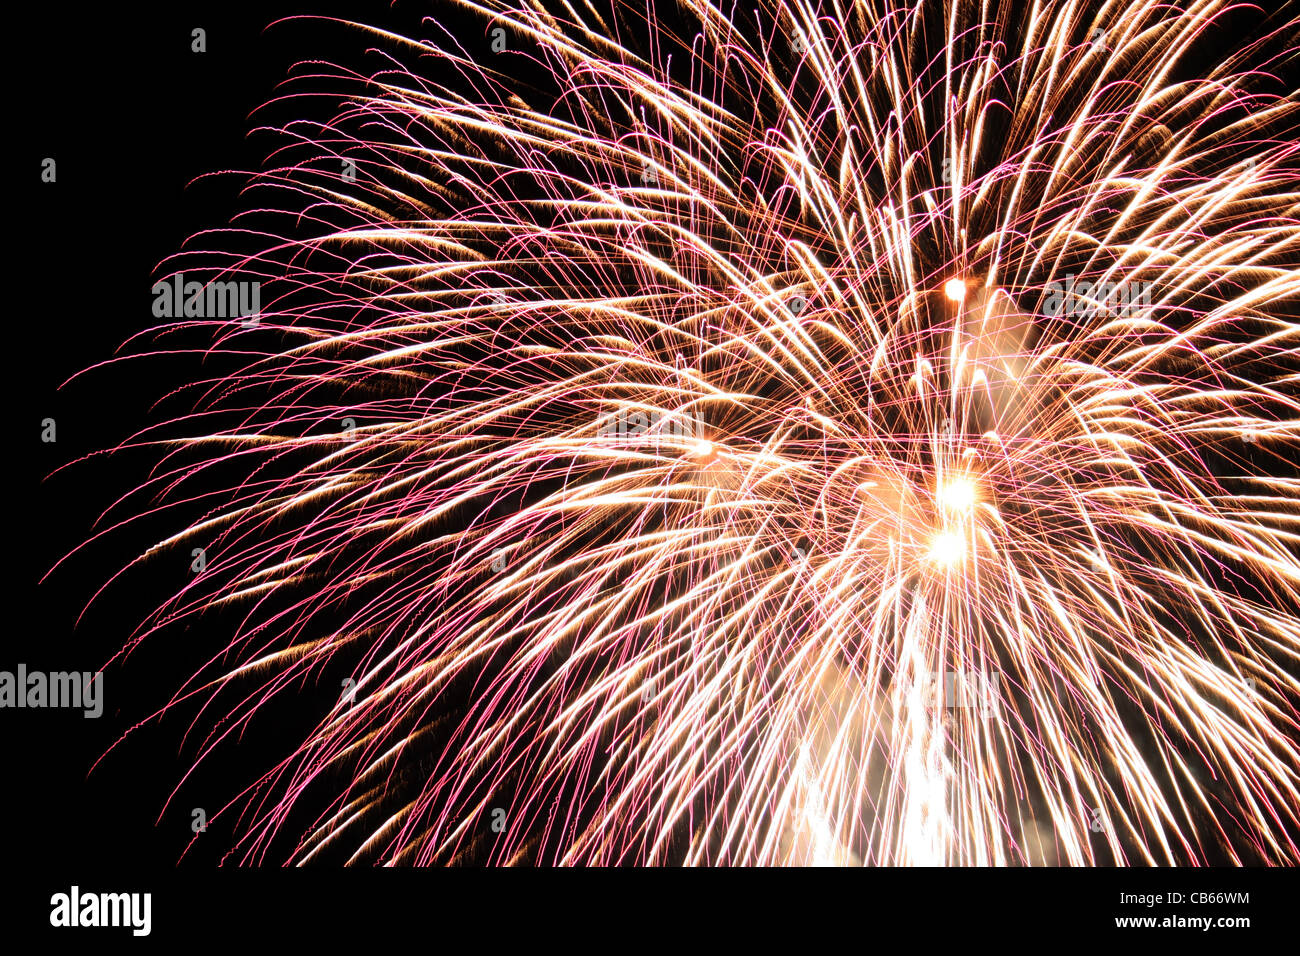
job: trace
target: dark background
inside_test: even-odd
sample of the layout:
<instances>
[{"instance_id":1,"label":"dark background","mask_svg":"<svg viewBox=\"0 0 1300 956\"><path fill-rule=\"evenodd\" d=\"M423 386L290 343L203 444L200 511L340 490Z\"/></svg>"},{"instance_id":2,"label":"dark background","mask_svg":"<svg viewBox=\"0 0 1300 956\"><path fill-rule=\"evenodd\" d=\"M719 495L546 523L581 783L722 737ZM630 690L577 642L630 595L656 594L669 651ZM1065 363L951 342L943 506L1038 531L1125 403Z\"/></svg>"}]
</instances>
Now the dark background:
<instances>
[{"instance_id":1,"label":"dark background","mask_svg":"<svg viewBox=\"0 0 1300 956\"><path fill-rule=\"evenodd\" d=\"M30 669L96 671L124 646L150 607L182 581L189 567L152 562L109 586L88 609L92 597L128 560L154 544L165 525L144 521L55 564L90 536L101 513L141 480L150 458L138 453L102 456L152 419L151 404L199 371L192 359L139 362L117 369L94 369L154 322L151 290L161 262L201 229L224 226L240 207L244 174L207 175L218 171L257 169L269 146L269 137L246 134L260 120L250 115L273 96L295 62L306 57L360 60L364 39L336 25L299 19L268 27L280 18L306 12L342 16L346 3L162 4L156 11L131 5L89 5L74 16L64 5L43 4L19 43L49 81L33 89L21 147L18 191L31 208L19 248L20 319L11 326L21 341L12 352L32 381L16 395L23 450L15 459L22 473L13 534L15 600L34 611L2 658L5 670L25 662ZM204 805L210 817L218 807L197 797L158 819L168 795L193 764L193 745L179 753L187 721L168 718L132 734L91 773L92 764L128 729L167 701L158 688L177 688L212 651L212 641L176 635L162 647L145 641L127 665L106 668L103 717L86 720L78 710L12 710L5 713L5 734L18 750L12 761L27 784L10 789L25 825L18 838L33 838L38 853L95 863L128 859L137 864L174 866L191 837L190 808ZM375 5L360 14L418 30L418 18ZM41 443L39 422L48 417L57 421L57 443ZM57 182L40 182L41 161L48 156L57 162ZM192 28L206 29L207 52L191 52Z\"/></svg>"},{"instance_id":2,"label":"dark background","mask_svg":"<svg viewBox=\"0 0 1300 956\"><path fill-rule=\"evenodd\" d=\"M148 611L179 584L189 569L148 564L87 603L130 557L153 544L162 525L145 523L57 562L89 537L101 512L138 483L148 458L136 455L101 456L151 419L150 403L194 373L189 360L136 365L131 374L90 368L114 355L128 337L153 325L151 288L163 260L200 229L223 225L239 207L244 175L205 176L215 171L256 169L270 141L246 135L253 111L272 97L296 60L316 57L363 67L365 40L334 25L298 21L267 27L281 17L305 12L346 15L421 37L420 17L436 12L433 4L312 2L170 3L153 10L129 4L37 5L10 35L11 99L21 130L8 151L19 209L11 228L9 283L20 291L9 319L11 470L17 472L8 530L11 623L0 656L0 669L98 671L120 650ZM193 746L182 747L185 721L170 718L137 731L91 770L125 730L166 702L159 688L179 687L207 658L212 639L181 642L173 634L165 647L144 643L127 666L106 668L103 717L87 721L78 710L9 710L2 718L3 859L32 901L37 924L47 919L49 894L100 878L101 889L163 891L190 838L190 807L203 805L201 775L160 820L165 801L193 763ZM1019 882L1008 894L1111 901L1112 888L1074 876L1054 890ZM304 889L268 874L257 883L222 883L228 901ZM261 767L277 751L274 735L252 733L240 745L244 767ZM442 889L482 903L490 891L481 875L437 880ZM945 896L997 893L986 882L947 874ZM191 880L205 880L219 856L198 852L181 864ZM1161 880L1126 878L1126 892L1151 892ZM58 442L41 443L40 421L57 420ZM207 52L190 52L192 28L206 29ZM57 161L57 183L40 182L44 157ZM1223 875L1206 889L1227 890L1244 885ZM1076 915L1106 918L1099 901ZM421 892L406 881L397 892Z\"/></svg>"}]
</instances>

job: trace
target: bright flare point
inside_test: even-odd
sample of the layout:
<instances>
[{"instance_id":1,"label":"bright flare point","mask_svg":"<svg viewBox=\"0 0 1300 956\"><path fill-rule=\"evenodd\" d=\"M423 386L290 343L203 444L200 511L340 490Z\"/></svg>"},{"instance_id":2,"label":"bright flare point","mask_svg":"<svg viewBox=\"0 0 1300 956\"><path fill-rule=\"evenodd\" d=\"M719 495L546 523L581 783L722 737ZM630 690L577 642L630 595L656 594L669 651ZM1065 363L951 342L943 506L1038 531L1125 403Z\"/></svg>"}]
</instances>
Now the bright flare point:
<instances>
[{"instance_id":1,"label":"bright flare point","mask_svg":"<svg viewBox=\"0 0 1300 956\"><path fill-rule=\"evenodd\" d=\"M718 454L716 447L711 441L702 439L696 442L693 449L693 453L696 458L701 464L706 465L710 464L717 460Z\"/></svg>"},{"instance_id":2,"label":"bright flare point","mask_svg":"<svg viewBox=\"0 0 1300 956\"><path fill-rule=\"evenodd\" d=\"M968 478L960 477L947 480L939 488L936 496L940 506L946 510L963 514L967 514L973 509L977 499L977 495L975 482Z\"/></svg>"},{"instance_id":3,"label":"bright flare point","mask_svg":"<svg viewBox=\"0 0 1300 956\"><path fill-rule=\"evenodd\" d=\"M934 563L944 566L951 566L960 562L964 556L965 550L965 543L963 537L955 531L945 531L935 535L931 542L929 557Z\"/></svg>"}]
</instances>

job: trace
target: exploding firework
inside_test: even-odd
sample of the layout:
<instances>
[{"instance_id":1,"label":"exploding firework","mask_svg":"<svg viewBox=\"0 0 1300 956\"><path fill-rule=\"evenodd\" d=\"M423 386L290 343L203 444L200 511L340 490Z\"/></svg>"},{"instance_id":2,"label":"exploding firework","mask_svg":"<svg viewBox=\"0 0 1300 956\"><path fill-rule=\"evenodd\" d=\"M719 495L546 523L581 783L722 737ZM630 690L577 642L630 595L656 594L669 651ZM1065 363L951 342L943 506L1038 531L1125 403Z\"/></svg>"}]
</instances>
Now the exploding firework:
<instances>
[{"instance_id":1,"label":"exploding firework","mask_svg":"<svg viewBox=\"0 0 1300 956\"><path fill-rule=\"evenodd\" d=\"M1300 592L1294 447L1300 434L1300 202L1296 98L1274 92L1270 68L1292 52L1297 18L1266 20L1239 50L1208 66L1203 52L1230 13L1222 3L987 4L763 1L743 16L706 0L686 0L668 23L637 6L447 5L424 41L359 26L385 64L364 74L316 65L296 81L344 100L328 120L278 125L279 147L249 188L252 227L175 261L182 313L152 333L234 365L182 397L193 410L139 436L160 466L120 508L188 516L146 557L197 553L195 577L142 628L137 641L199 618L236 622L202 671L167 706L199 700L200 759L233 742L268 708L317 709L264 773L221 812L237 818L237 862L1074 864L1298 861ZM227 281L259 282L255 318L204 315L206 289Z\"/></svg>"}]
</instances>

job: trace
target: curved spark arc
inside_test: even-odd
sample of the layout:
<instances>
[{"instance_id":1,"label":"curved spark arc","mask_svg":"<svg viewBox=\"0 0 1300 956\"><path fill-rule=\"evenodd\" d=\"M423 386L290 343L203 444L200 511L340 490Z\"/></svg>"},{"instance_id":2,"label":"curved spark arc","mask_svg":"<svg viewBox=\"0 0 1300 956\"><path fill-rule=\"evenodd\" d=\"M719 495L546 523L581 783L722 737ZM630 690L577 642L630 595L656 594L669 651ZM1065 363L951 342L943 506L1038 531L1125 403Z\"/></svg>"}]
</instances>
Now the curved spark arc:
<instances>
[{"instance_id":1,"label":"curved spark arc","mask_svg":"<svg viewBox=\"0 0 1300 956\"><path fill-rule=\"evenodd\" d=\"M530 105L489 59L364 28L393 58L330 123L291 125L283 162L258 179L269 209L303 207L310 238L285 238L249 262L275 292L255 331L230 331L232 345L283 337L213 389L194 425L239 419L176 444L246 476L213 513L168 543L214 545L212 565L160 612L150 630L227 604L246 609L242 631L180 695L243 696L201 744L204 758L269 702L345 659L356 683L304 741L230 806L244 824L239 859L260 862L288 835L297 863L341 852L353 862L1023 863L1198 862L1212 849L1278 862L1298 859L1300 600L1295 477L1279 464L1298 436L1299 148L1271 131L1296 131L1297 102L1247 91L1252 45L1193 82L1175 72L1226 6L1033 4L1026 21L989 2L974 23L942 5L762 3L753 22L691 0L698 37L679 38L641 12L456 3L499 28L559 93ZM339 788L308 833L289 833L297 804L329 785ZM166 464L140 489L185 498L191 467ZM472 94L427 79L455 69ZM618 39L649 30L646 56Z\"/></svg>"}]
</instances>

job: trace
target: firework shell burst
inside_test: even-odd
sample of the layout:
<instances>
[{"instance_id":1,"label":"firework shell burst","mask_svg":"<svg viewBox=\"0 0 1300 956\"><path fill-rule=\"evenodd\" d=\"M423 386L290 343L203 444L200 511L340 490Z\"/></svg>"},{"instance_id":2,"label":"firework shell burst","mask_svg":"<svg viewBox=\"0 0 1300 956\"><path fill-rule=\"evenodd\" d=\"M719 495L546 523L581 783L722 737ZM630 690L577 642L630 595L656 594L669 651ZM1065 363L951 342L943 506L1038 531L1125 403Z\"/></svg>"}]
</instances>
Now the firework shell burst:
<instances>
[{"instance_id":1,"label":"firework shell burst","mask_svg":"<svg viewBox=\"0 0 1300 956\"><path fill-rule=\"evenodd\" d=\"M276 124L277 147L247 190L252 226L208 234L165 272L261 281L258 321L180 317L152 330L139 362L197 334L208 359L235 363L178 396L189 408L135 437L159 463L118 512L188 516L140 562L203 548L207 561L124 648L207 616L236 616L205 667L158 712L200 702L190 733L199 763L249 732L270 735L281 755L230 792L234 863L1025 864L1299 862L1300 562L1297 557L1300 204L1296 97L1269 91L1269 69L1293 53L1296 15L1264 20L1253 41L1201 68L1227 6L1219 3L834 3L762 2L744 16L702 0L685 0L669 25L638 6L447 4L418 39L348 23L383 65L366 73L313 64L290 81L289 104L334 94L328 119ZM263 710L321 703L301 733L254 721Z\"/></svg>"}]
</instances>

